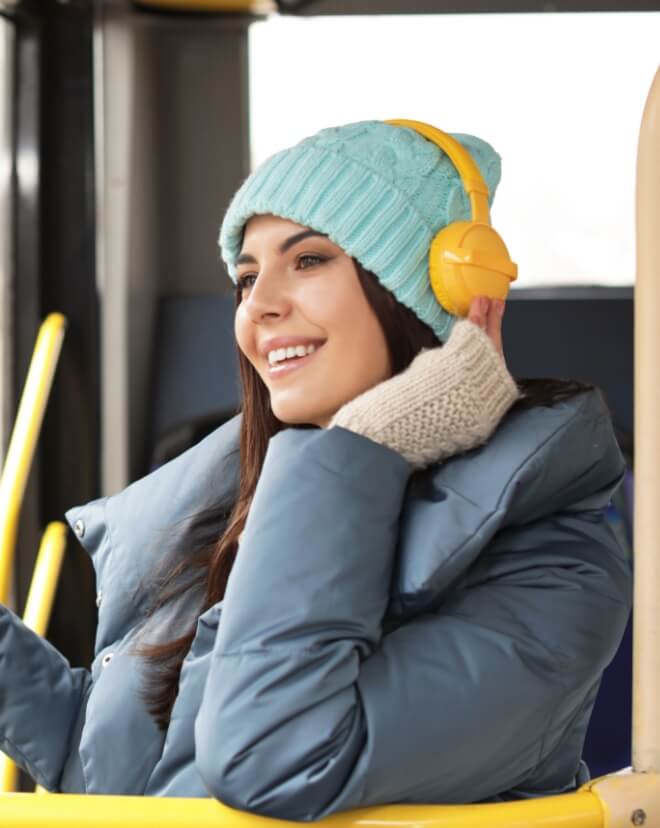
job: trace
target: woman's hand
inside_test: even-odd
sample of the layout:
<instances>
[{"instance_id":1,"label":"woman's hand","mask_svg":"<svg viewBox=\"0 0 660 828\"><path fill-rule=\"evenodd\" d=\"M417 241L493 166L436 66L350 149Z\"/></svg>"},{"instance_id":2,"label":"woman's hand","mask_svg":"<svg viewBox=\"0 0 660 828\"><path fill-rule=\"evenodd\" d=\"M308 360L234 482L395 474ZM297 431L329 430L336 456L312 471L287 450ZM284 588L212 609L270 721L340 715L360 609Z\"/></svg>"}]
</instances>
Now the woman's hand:
<instances>
[{"instance_id":1,"label":"woman's hand","mask_svg":"<svg viewBox=\"0 0 660 828\"><path fill-rule=\"evenodd\" d=\"M519 397L519 391L503 360L500 306L480 297L472 302L469 318L456 320L447 342L443 346L421 351L405 371L382 382L345 404L333 417L329 427L339 426L367 437L398 452L417 469L482 444L491 435L506 412Z\"/></svg>"},{"instance_id":2,"label":"woman's hand","mask_svg":"<svg viewBox=\"0 0 660 828\"><path fill-rule=\"evenodd\" d=\"M504 362L504 357L502 339L502 320L505 308L505 301L500 299L491 299L484 296L474 297L471 303L467 317L472 322L477 325L488 335Z\"/></svg>"}]
</instances>

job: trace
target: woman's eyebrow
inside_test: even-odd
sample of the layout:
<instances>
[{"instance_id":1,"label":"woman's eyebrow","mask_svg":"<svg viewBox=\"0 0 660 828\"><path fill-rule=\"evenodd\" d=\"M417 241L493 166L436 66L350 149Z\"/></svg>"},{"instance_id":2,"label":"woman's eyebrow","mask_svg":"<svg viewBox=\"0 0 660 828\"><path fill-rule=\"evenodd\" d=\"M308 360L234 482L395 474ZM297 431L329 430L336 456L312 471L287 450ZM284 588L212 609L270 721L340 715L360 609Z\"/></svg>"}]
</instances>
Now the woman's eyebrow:
<instances>
[{"instance_id":1,"label":"woman's eyebrow","mask_svg":"<svg viewBox=\"0 0 660 828\"><path fill-rule=\"evenodd\" d=\"M319 236L327 239L327 235L311 229L307 229L291 236L282 243L278 251L283 254L291 247L298 242L311 236ZM244 263L256 263L255 258L248 253L244 253L239 256L234 264L237 266Z\"/></svg>"}]
</instances>

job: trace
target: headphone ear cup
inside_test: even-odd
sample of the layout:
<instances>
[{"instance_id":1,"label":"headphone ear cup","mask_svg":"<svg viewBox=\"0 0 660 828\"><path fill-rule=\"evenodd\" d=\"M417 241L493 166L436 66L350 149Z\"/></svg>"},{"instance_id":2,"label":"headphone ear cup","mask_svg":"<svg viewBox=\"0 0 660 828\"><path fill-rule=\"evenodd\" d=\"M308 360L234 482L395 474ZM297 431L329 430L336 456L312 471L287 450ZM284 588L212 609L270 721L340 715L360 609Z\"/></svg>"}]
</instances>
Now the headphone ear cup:
<instances>
[{"instance_id":1,"label":"headphone ear cup","mask_svg":"<svg viewBox=\"0 0 660 828\"><path fill-rule=\"evenodd\" d=\"M451 314L462 317L467 316L472 299L477 296L487 296L491 298L505 299L508 295L510 284L517 276L517 266L511 259L505 244L495 229L491 225L470 221L458 221L446 226L434 237L429 254L429 270L431 287L440 305Z\"/></svg>"}]
</instances>

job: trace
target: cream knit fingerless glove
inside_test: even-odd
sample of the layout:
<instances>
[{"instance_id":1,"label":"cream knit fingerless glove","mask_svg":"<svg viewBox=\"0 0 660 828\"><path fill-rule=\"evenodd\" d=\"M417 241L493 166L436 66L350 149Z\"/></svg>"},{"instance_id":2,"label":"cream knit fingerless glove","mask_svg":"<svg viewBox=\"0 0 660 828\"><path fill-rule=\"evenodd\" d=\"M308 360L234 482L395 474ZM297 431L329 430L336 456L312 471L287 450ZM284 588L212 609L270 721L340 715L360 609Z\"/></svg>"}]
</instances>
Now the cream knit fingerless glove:
<instances>
[{"instance_id":1,"label":"cream knit fingerless glove","mask_svg":"<svg viewBox=\"0 0 660 828\"><path fill-rule=\"evenodd\" d=\"M330 422L329 427L339 426L367 437L398 452L416 468L421 468L442 459L478 446L487 440L511 405L521 396L503 360L486 333L470 320L462 319L455 323L452 332L444 346L425 350L418 354L405 371L375 386L344 405Z\"/></svg>"}]
</instances>

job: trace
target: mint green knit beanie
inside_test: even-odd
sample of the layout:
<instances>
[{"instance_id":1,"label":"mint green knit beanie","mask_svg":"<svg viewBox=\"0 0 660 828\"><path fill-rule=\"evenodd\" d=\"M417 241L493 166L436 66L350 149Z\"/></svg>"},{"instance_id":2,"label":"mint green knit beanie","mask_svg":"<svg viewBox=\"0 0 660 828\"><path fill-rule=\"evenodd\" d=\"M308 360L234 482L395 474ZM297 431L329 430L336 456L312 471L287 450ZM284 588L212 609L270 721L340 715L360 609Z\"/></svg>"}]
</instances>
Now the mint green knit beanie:
<instances>
[{"instance_id":1,"label":"mint green knit beanie","mask_svg":"<svg viewBox=\"0 0 660 828\"><path fill-rule=\"evenodd\" d=\"M364 121L325 129L269 157L243 182L226 211L220 232L221 254L232 280L236 282L235 262L240 253L245 222L254 215L271 214L290 220L324 234L378 278L383 286L428 325L442 342L449 336L455 317L442 308L433 294L429 281L428 254L434 235L449 223L470 218L470 205L457 170L444 152L413 129L386 124L381 121ZM500 177L500 157L488 143L471 135L451 134L472 154L489 188L491 202Z\"/></svg>"}]
</instances>

